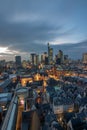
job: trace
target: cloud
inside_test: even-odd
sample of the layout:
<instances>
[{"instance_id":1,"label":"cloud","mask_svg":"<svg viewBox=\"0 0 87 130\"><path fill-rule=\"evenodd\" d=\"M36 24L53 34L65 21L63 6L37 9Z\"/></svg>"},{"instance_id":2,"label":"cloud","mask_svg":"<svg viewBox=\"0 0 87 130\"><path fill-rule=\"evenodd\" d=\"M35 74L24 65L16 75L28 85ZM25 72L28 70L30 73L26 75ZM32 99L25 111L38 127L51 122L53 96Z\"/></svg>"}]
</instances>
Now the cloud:
<instances>
[{"instance_id":1,"label":"cloud","mask_svg":"<svg viewBox=\"0 0 87 130\"><path fill-rule=\"evenodd\" d=\"M16 51L21 55L27 53L33 52L40 53L48 49L46 45L49 41L54 48L55 45L59 45L57 49L54 50L58 50L58 48L65 49L69 48L67 52L72 56L76 53L77 57L78 57L80 52L77 51L81 49L85 51L85 46L87 45L83 46L82 43L80 46L80 42L85 40L87 37L87 28L86 24L87 22L87 18L86 14L87 10L86 6L87 4L87 0L72 0L74 1L68 0L45 0L47 1L40 0L34 1L36 0L17 0L13 1L9 0L2 0L4 1L0 1L0 47L8 47L8 54L13 53L14 55ZM75 43L78 43L78 47L74 47Z\"/></svg>"},{"instance_id":2,"label":"cloud","mask_svg":"<svg viewBox=\"0 0 87 130\"><path fill-rule=\"evenodd\" d=\"M85 52L87 52L87 48L86 50L87 46L87 40L86 40L84 41L83 41L76 43L65 44L59 45L55 45L51 46L54 48L56 55L58 52L58 50L61 50L65 53L63 54L68 54L69 56L69 58L76 59L81 59L82 58L82 54Z\"/></svg>"}]
</instances>

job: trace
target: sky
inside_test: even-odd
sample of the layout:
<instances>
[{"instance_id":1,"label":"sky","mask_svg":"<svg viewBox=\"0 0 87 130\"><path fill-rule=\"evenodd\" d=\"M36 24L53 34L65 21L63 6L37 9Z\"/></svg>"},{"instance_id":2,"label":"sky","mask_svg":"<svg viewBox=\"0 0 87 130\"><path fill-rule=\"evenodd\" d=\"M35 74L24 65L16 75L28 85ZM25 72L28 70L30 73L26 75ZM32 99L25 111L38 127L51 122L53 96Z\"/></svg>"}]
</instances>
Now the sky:
<instances>
[{"instance_id":1,"label":"sky","mask_svg":"<svg viewBox=\"0 0 87 130\"><path fill-rule=\"evenodd\" d=\"M68 54L70 58L76 59L81 58L82 58L82 53L87 52L87 0L0 0L0 60L5 59L10 60L14 60L15 55L21 55L23 59L24 58L28 60L30 53L34 52L38 54L40 54L47 50L47 43L49 42L51 47L52 46L54 50L54 54L57 54L59 49L63 50L64 54Z\"/></svg>"}]
</instances>

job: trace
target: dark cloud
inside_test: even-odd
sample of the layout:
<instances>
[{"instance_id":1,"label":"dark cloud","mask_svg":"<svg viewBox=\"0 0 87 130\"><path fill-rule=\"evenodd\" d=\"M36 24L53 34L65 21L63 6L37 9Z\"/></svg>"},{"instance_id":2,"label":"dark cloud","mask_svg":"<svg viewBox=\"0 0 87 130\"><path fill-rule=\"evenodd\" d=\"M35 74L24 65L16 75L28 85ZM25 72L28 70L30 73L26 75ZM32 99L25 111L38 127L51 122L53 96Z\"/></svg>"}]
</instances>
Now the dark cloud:
<instances>
[{"instance_id":1,"label":"dark cloud","mask_svg":"<svg viewBox=\"0 0 87 130\"><path fill-rule=\"evenodd\" d=\"M82 54L85 52L87 52L87 40L83 41L82 41L78 43L72 43L68 44L56 45L52 46L54 49L56 54L57 52L58 54L58 50L61 50L65 53L63 54L68 54L70 58L75 59L81 59L82 58Z\"/></svg>"},{"instance_id":2,"label":"dark cloud","mask_svg":"<svg viewBox=\"0 0 87 130\"><path fill-rule=\"evenodd\" d=\"M86 43L83 47L83 44L79 41L84 41L87 37L87 28L86 24L87 22L87 18L86 14L87 10L86 6L87 4L87 0L59 0L45 0L47 1L40 0L34 1L36 0L14 0L16 1L8 0L2 0L4 1L0 1L0 46L3 47L8 47L8 49L13 51L14 52L16 50L20 52L20 53L25 52L35 52L40 53L48 49L46 45L49 41L51 44L59 44L61 45L52 45L56 53L58 49L64 50L64 52L69 54L73 57L76 53L76 57L78 57L86 50L84 46L86 46ZM79 43L77 44L71 44L73 43ZM66 44L61 44L63 43L65 43Z\"/></svg>"}]
</instances>

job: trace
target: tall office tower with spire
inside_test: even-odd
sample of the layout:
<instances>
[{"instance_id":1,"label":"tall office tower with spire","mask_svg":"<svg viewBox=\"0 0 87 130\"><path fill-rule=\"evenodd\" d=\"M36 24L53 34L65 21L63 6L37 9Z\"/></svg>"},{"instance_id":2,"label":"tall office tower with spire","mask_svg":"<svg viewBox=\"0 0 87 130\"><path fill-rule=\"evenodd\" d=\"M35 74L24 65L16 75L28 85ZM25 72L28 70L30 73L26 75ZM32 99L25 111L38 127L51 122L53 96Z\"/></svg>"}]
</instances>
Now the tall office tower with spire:
<instances>
[{"instance_id":1,"label":"tall office tower with spire","mask_svg":"<svg viewBox=\"0 0 87 130\"><path fill-rule=\"evenodd\" d=\"M49 64L53 64L53 48L50 48L49 42L48 44L48 62Z\"/></svg>"}]
</instances>

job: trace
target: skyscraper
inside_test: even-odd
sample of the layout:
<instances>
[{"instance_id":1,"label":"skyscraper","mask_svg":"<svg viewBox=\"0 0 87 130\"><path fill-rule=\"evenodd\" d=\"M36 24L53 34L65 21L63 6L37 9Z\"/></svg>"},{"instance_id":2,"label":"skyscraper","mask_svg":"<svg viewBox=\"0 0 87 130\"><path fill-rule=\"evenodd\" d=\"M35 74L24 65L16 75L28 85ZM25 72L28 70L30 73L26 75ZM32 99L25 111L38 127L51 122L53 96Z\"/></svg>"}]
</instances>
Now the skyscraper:
<instances>
[{"instance_id":1,"label":"skyscraper","mask_svg":"<svg viewBox=\"0 0 87 130\"><path fill-rule=\"evenodd\" d=\"M87 64L87 53L83 53L83 60L82 58L83 62L83 63Z\"/></svg>"},{"instance_id":2,"label":"skyscraper","mask_svg":"<svg viewBox=\"0 0 87 130\"><path fill-rule=\"evenodd\" d=\"M48 56L47 52L44 52L41 56L41 63L46 64L44 65L48 65Z\"/></svg>"},{"instance_id":3,"label":"skyscraper","mask_svg":"<svg viewBox=\"0 0 87 130\"><path fill-rule=\"evenodd\" d=\"M48 65L49 63L49 53L50 47L48 42L48 44Z\"/></svg>"},{"instance_id":4,"label":"skyscraper","mask_svg":"<svg viewBox=\"0 0 87 130\"><path fill-rule=\"evenodd\" d=\"M36 65L36 54L35 53L31 53L31 61L33 65Z\"/></svg>"},{"instance_id":5,"label":"skyscraper","mask_svg":"<svg viewBox=\"0 0 87 130\"><path fill-rule=\"evenodd\" d=\"M53 48L50 48L49 51L49 64L52 64L53 62Z\"/></svg>"},{"instance_id":6,"label":"skyscraper","mask_svg":"<svg viewBox=\"0 0 87 130\"><path fill-rule=\"evenodd\" d=\"M39 55L36 55L36 65L40 64L39 63Z\"/></svg>"},{"instance_id":7,"label":"skyscraper","mask_svg":"<svg viewBox=\"0 0 87 130\"><path fill-rule=\"evenodd\" d=\"M64 63L68 63L68 55L64 55Z\"/></svg>"},{"instance_id":8,"label":"skyscraper","mask_svg":"<svg viewBox=\"0 0 87 130\"><path fill-rule=\"evenodd\" d=\"M61 50L59 50L58 55L58 59L60 59L60 63L63 63L63 58L64 60L63 55L63 51Z\"/></svg>"},{"instance_id":9,"label":"skyscraper","mask_svg":"<svg viewBox=\"0 0 87 130\"><path fill-rule=\"evenodd\" d=\"M63 63L64 60L63 51L59 50L57 55L56 56L56 64L57 64L61 65L59 64Z\"/></svg>"},{"instance_id":10,"label":"skyscraper","mask_svg":"<svg viewBox=\"0 0 87 130\"><path fill-rule=\"evenodd\" d=\"M50 48L49 43L48 44L48 63L51 64L53 63L53 48Z\"/></svg>"},{"instance_id":11,"label":"skyscraper","mask_svg":"<svg viewBox=\"0 0 87 130\"><path fill-rule=\"evenodd\" d=\"M21 66L21 56L15 56L15 62L17 66Z\"/></svg>"}]
</instances>

